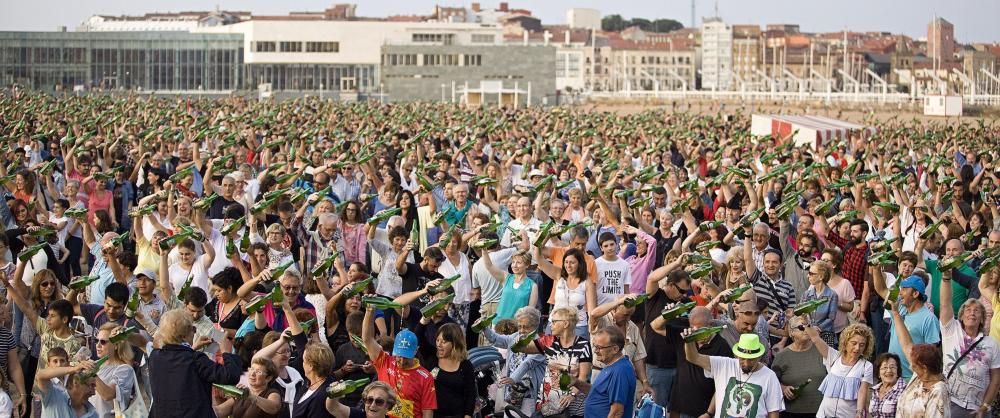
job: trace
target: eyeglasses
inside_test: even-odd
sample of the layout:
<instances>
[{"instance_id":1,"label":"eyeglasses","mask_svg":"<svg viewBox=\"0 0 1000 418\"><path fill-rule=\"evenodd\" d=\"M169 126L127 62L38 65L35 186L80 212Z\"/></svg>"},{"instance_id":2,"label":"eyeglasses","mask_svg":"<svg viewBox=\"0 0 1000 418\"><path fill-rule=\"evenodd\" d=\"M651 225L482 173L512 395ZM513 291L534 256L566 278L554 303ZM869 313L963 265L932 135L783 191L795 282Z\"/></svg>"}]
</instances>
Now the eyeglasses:
<instances>
[{"instance_id":1,"label":"eyeglasses","mask_svg":"<svg viewBox=\"0 0 1000 418\"><path fill-rule=\"evenodd\" d=\"M97 339L96 341L96 345L105 345L110 344L110 340L104 339Z\"/></svg>"},{"instance_id":2,"label":"eyeglasses","mask_svg":"<svg viewBox=\"0 0 1000 418\"><path fill-rule=\"evenodd\" d=\"M381 407L385 405L387 401L385 399L372 397L368 397L364 399L364 403L367 405L368 404L372 404L377 407Z\"/></svg>"},{"instance_id":3,"label":"eyeglasses","mask_svg":"<svg viewBox=\"0 0 1000 418\"><path fill-rule=\"evenodd\" d=\"M614 345L600 346L595 345L594 348L593 346L595 352L598 351L602 351L602 350L610 348L615 347Z\"/></svg>"},{"instance_id":4,"label":"eyeglasses","mask_svg":"<svg viewBox=\"0 0 1000 418\"><path fill-rule=\"evenodd\" d=\"M248 376L267 376L267 371L250 370L247 372Z\"/></svg>"}]
</instances>

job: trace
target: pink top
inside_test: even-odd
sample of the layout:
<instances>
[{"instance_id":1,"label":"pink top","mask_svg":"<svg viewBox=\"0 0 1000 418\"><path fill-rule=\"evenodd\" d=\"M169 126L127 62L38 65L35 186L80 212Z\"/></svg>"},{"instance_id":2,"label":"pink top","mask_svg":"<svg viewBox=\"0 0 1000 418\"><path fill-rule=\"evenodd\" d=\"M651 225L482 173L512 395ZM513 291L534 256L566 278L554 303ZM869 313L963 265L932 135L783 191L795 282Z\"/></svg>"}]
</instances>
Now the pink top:
<instances>
[{"instance_id":1,"label":"pink top","mask_svg":"<svg viewBox=\"0 0 1000 418\"><path fill-rule=\"evenodd\" d=\"M345 222L341 221L339 225L343 235L345 258L345 265L349 265L353 262L358 262L365 263L367 244L367 237L365 229L366 225L364 222L352 225Z\"/></svg>"},{"instance_id":2,"label":"pink top","mask_svg":"<svg viewBox=\"0 0 1000 418\"><path fill-rule=\"evenodd\" d=\"M640 257L637 255L630 256L626 260L630 268L630 273L632 281L629 285L630 293L644 293L646 288L646 281L649 274L654 263L656 251L656 239L640 229L637 229L637 239L641 239L647 243L647 250L644 256ZM624 256L626 246L622 246L619 256Z\"/></svg>"},{"instance_id":3,"label":"pink top","mask_svg":"<svg viewBox=\"0 0 1000 418\"><path fill-rule=\"evenodd\" d=\"M96 190L96 181L91 181L85 186L88 196L87 204L88 214L88 222L92 225L94 225L95 212L99 210L109 210L112 203L113 193L109 190L100 191Z\"/></svg>"}]
</instances>

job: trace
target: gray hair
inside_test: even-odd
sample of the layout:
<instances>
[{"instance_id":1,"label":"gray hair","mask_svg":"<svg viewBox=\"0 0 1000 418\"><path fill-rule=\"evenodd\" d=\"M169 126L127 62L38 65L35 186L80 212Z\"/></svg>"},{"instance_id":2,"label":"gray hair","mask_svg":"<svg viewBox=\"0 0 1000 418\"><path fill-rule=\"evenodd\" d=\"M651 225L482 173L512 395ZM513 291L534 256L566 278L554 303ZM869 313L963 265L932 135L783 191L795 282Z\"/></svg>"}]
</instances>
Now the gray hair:
<instances>
[{"instance_id":1,"label":"gray hair","mask_svg":"<svg viewBox=\"0 0 1000 418\"><path fill-rule=\"evenodd\" d=\"M537 328L540 322L541 313L535 308L530 306L526 306L517 310L515 314L515 320L521 319L523 318L529 321L529 325L533 328Z\"/></svg>"},{"instance_id":2,"label":"gray hair","mask_svg":"<svg viewBox=\"0 0 1000 418\"><path fill-rule=\"evenodd\" d=\"M322 213L320 214L319 215L319 223L325 225L334 223L338 217L334 214L330 213Z\"/></svg>"}]
</instances>

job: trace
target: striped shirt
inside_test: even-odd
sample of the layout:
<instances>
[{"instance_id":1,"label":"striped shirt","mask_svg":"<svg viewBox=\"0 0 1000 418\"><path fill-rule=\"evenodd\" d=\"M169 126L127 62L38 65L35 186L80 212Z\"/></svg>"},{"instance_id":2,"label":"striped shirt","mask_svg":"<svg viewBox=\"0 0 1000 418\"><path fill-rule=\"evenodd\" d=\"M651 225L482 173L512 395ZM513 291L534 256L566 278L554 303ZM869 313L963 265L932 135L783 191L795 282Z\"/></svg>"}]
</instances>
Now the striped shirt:
<instances>
[{"instance_id":1,"label":"striped shirt","mask_svg":"<svg viewBox=\"0 0 1000 418\"><path fill-rule=\"evenodd\" d=\"M762 270L757 270L751 280L759 302L764 302L766 305L762 313L764 317L769 319L775 312L784 312L786 309L794 306L795 296L795 292L793 286L781 276L776 280L772 280L764 275Z\"/></svg>"},{"instance_id":2,"label":"striped shirt","mask_svg":"<svg viewBox=\"0 0 1000 418\"><path fill-rule=\"evenodd\" d=\"M332 191L336 196L340 202L357 200L361 189L361 181L356 173L350 180L339 174L332 182Z\"/></svg>"}]
</instances>

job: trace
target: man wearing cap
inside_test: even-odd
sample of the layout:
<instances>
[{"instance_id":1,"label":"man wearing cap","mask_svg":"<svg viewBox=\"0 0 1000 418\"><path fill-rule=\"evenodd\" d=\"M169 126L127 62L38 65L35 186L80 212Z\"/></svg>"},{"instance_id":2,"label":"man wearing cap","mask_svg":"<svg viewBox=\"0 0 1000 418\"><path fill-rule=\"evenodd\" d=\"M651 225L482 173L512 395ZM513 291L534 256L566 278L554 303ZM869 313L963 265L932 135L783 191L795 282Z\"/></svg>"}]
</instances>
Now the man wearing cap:
<instances>
[{"instance_id":1,"label":"man wearing cap","mask_svg":"<svg viewBox=\"0 0 1000 418\"><path fill-rule=\"evenodd\" d=\"M388 415L393 418L432 418L437 406L434 378L415 358L418 348L418 337L412 332L404 328L396 335L391 356L384 352L380 344L376 341L374 324L375 308L368 304L365 315L361 335L365 348L377 371L378 379L396 389L399 400Z\"/></svg>"},{"instance_id":2,"label":"man wearing cap","mask_svg":"<svg viewBox=\"0 0 1000 418\"><path fill-rule=\"evenodd\" d=\"M938 344L940 340L940 329L939 322L936 317L927 306L926 285L923 278L917 275L911 275L900 283L898 309L911 336L914 345L919 344ZM895 329L894 320L890 324L889 352L895 354L900 357L903 373L902 377L907 380L911 377L912 372L908 361L900 343ZM889 291L886 286L884 275L873 275L874 289L883 298L887 298Z\"/></svg>"},{"instance_id":3,"label":"man wearing cap","mask_svg":"<svg viewBox=\"0 0 1000 418\"><path fill-rule=\"evenodd\" d=\"M158 280L156 272L150 269L142 269L136 273L137 282L136 283L136 290L139 295L139 305L138 309L144 316L148 318L154 323L158 324L160 315L166 312L166 304L155 292L157 286Z\"/></svg>"},{"instance_id":4,"label":"man wearing cap","mask_svg":"<svg viewBox=\"0 0 1000 418\"><path fill-rule=\"evenodd\" d=\"M731 417L777 418L784 407L781 385L775 373L760 361L767 350L757 334L742 334L737 344L732 347L733 358L703 355L699 350L696 341L685 342L685 357L687 361L703 369L705 376L714 379L715 390L714 415L711 410L703 413L718 418ZM697 330L690 327L681 334L686 337Z\"/></svg>"}]
</instances>

